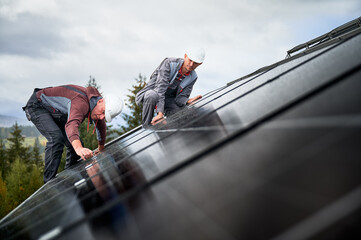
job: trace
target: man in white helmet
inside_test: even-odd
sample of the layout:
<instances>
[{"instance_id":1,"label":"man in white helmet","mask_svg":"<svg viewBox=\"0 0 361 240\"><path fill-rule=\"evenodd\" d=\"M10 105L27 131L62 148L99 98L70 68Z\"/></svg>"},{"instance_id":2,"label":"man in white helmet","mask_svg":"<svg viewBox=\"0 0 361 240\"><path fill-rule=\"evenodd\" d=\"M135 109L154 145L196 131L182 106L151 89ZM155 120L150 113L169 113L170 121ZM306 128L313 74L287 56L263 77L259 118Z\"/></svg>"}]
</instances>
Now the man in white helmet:
<instances>
[{"instance_id":1,"label":"man in white helmet","mask_svg":"<svg viewBox=\"0 0 361 240\"><path fill-rule=\"evenodd\" d=\"M137 93L136 98L136 102L138 105L143 104L142 119L143 125L155 124L159 120L163 119L165 114L170 114L182 108L187 104L191 104L201 98L201 95L191 98L189 98L195 83L197 79L197 75L195 69L203 63L205 56L205 52L203 48L196 49L190 49L186 51L183 58L165 58L153 73L150 78L150 80L144 88ZM155 107L156 108L157 116L153 117Z\"/></svg>"},{"instance_id":2,"label":"man in white helmet","mask_svg":"<svg viewBox=\"0 0 361 240\"><path fill-rule=\"evenodd\" d=\"M39 131L47 140L45 151L44 184L45 183L56 176L65 144L67 151L66 164L65 169L75 164L80 157L84 160L93 156L93 152L89 149L82 146L78 129L80 124L86 119L88 119L88 131L90 122L95 122L95 127L93 133L96 129L98 142L98 150L103 151L106 137L106 125L105 121L109 122L122 111L123 103L119 97L112 95L108 95L104 99L95 87L83 87L75 85L63 85L65 86L51 87L40 89L35 89L32 95L24 108L23 108L29 121L32 121Z\"/></svg>"}]
</instances>

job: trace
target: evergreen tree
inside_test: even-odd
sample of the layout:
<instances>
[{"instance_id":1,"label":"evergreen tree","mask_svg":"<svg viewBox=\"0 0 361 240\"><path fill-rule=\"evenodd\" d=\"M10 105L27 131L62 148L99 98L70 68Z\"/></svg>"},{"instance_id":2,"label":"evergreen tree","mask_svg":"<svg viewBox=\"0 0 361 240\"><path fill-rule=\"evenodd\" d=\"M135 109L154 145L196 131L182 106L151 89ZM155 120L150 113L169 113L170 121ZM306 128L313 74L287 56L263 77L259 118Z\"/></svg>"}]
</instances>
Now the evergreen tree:
<instances>
[{"instance_id":1,"label":"evergreen tree","mask_svg":"<svg viewBox=\"0 0 361 240\"><path fill-rule=\"evenodd\" d=\"M63 150L60 164L59 165L58 172L60 172L64 170L66 161L66 147L64 147Z\"/></svg>"},{"instance_id":2,"label":"evergreen tree","mask_svg":"<svg viewBox=\"0 0 361 240\"><path fill-rule=\"evenodd\" d=\"M30 173L28 178L29 180L24 194L27 196L29 196L32 194L43 185L43 174L41 170L38 166L35 165Z\"/></svg>"},{"instance_id":3,"label":"evergreen tree","mask_svg":"<svg viewBox=\"0 0 361 240\"><path fill-rule=\"evenodd\" d=\"M102 94L101 90L100 92L101 86L97 84L95 78L91 76L90 76L88 81L86 85L84 86L86 87L90 87L88 86L94 87L98 90L100 94Z\"/></svg>"},{"instance_id":4,"label":"evergreen tree","mask_svg":"<svg viewBox=\"0 0 361 240\"><path fill-rule=\"evenodd\" d=\"M18 157L15 161L11 166L10 171L6 178L6 182L8 193L7 192L8 206L11 210L16 207L26 199L34 192L43 185L43 179L42 174L40 170L37 166L33 166L32 170L29 172L26 164L22 162Z\"/></svg>"},{"instance_id":5,"label":"evergreen tree","mask_svg":"<svg viewBox=\"0 0 361 240\"><path fill-rule=\"evenodd\" d=\"M14 129L10 132L11 134L7 140L9 141L10 145L6 152L9 163L12 164L15 160L17 158L22 159L25 163L29 163L30 158L29 153L29 148L28 148L24 146L24 142L25 138L21 135L21 130L16 122L12 129Z\"/></svg>"},{"instance_id":6,"label":"evergreen tree","mask_svg":"<svg viewBox=\"0 0 361 240\"><path fill-rule=\"evenodd\" d=\"M128 126L123 126L121 127L122 131L118 133L120 133L121 134L131 130L136 127L137 127L142 124L142 106L138 106L135 101L135 97L138 92L145 87L146 83L146 77L144 76L140 73L138 77L139 78L135 78L136 84L132 85L132 89L128 89L130 93L127 96L128 99L125 105L130 109L130 114L122 113L122 118L127 122Z\"/></svg>"},{"instance_id":7,"label":"evergreen tree","mask_svg":"<svg viewBox=\"0 0 361 240\"><path fill-rule=\"evenodd\" d=\"M0 219L6 215L10 210L10 208L8 206L8 193L6 185L4 181L3 180L1 172L0 174L0 209Z\"/></svg>"},{"instance_id":8,"label":"evergreen tree","mask_svg":"<svg viewBox=\"0 0 361 240\"><path fill-rule=\"evenodd\" d=\"M2 176L5 176L5 171L8 167L8 164L6 156L5 146L2 138L0 138L0 174L2 174Z\"/></svg>"},{"instance_id":9,"label":"evergreen tree","mask_svg":"<svg viewBox=\"0 0 361 240\"><path fill-rule=\"evenodd\" d=\"M97 148L98 147L98 143L96 135L96 132L93 133L94 127L95 127L95 123L91 124L89 124L89 132L88 129L88 119L86 119L79 127L79 129L80 137L83 143L83 146L92 150Z\"/></svg>"},{"instance_id":10,"label":"evergreen tree","mask_svg":"<svg viewBox=\"0 0 361 240\"><path fill-rule=\"evenodd\" d=\"M35 138L33 149L32 152L32 159L37 167L43 168L41 167L43 167L43 160L40 154L40 143L38 137Z\"/></svg>"},{"instance_id":11,"label":"evergreen tree","mask_svg":"<svg viewBox=\"0 0 361 240\"><path fill-rule=\"evenodd\" d=\"M29 180L28 177L28 173L27 166L18 158L17 157L11 166L10 171L6 177L6 180L8 192L8 203L10 208L13 209L28 197L25 193L26 187L28 186L26 186Z\"/></svg>"}]
</instances>

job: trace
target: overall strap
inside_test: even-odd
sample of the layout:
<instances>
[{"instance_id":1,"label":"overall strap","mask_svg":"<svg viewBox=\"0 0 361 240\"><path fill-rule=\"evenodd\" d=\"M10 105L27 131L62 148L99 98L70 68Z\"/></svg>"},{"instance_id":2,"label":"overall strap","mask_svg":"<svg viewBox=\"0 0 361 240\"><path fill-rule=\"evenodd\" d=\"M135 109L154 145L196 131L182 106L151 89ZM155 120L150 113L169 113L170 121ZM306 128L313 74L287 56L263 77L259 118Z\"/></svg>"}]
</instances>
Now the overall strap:
<instances>
[{"instance_id":1,"label":"overall strap","mask_svg":"<svg viewBox=\"0 0 361 240\"><path fill-rule=\"evenodd\" d=\"M87 98L87 95L83 92L71 86L67 85L63 85L62 87L63 87L76 92L79 93Z\"/></svg>"}]
</instances>

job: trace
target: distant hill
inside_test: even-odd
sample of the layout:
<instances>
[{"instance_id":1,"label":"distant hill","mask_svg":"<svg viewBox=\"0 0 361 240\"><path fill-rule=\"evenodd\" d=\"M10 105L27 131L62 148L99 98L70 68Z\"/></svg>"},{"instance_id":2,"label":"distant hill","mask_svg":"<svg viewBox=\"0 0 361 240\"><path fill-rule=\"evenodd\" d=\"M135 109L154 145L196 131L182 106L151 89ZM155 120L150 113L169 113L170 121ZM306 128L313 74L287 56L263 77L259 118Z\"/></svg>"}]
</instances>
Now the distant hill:
<instances>
[{"instance_id":1,"label":"distant hill","mask_svg":"<svg viewBox=\"0 0 361 240\"><path fill-rule=\"evenodd\" d=\"M31 122L24 118L20 118L11 116L4 115L0 115L0 127L11 127L17 122L18 125L26 126L33 125Z\"/></svg>"}]
</instances>

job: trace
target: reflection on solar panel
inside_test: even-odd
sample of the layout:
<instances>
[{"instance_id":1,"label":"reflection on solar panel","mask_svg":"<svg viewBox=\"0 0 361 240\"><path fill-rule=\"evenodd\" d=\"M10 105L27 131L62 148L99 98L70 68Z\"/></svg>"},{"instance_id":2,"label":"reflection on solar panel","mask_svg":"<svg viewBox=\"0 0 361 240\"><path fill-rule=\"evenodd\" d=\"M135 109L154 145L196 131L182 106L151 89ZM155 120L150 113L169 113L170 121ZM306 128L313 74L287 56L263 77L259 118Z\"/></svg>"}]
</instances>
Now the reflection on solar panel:
<instances>
[{"instance_id":1,"label":"reflection on solar panel","mask_svg":"<svg viewBox=\"0 0 361 240\"><path fill-rule=\"evenodd\" d=\"M63 172L45 185L0 222L0 239L224 239L346 239L356 235L360 240L361 206L361 93L361 48L360 19L356 19L347 28L334 38L329 38L302 52L231 83L226 86L211 92L193 106L189 106L150 129L137 128L108 144L104 152L91 159Z\"/></svg>"}]
</instances>

